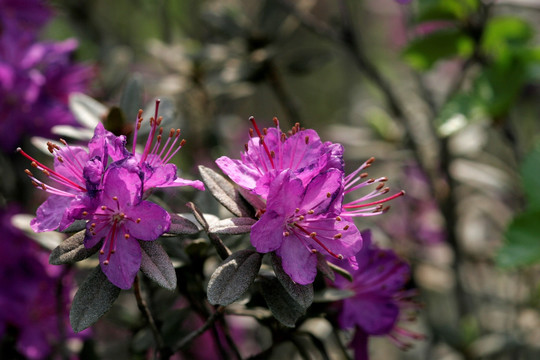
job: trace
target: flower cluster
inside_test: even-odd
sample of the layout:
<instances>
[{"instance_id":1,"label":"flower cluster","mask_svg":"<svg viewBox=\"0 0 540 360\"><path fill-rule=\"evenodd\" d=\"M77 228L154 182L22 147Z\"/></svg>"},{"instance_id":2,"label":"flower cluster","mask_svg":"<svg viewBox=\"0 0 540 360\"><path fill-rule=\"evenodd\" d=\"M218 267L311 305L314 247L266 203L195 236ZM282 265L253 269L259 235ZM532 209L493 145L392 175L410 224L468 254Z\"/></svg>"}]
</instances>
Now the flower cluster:
<instances>
[{"instance_id":1,"label":"flower cluster","mask_svg":"<svg viewBox=\"0 0 540 360\"><path fill-rule=\"evenodd\" d=\"M66 267L51 266L48 262L48 254L40 249L38 245L26 236L23 232L12 225L12 217L18 212L16 206L10 206L0 211L0 225L2 229L2 246L3 250L0 254L0 309L0 338L7 339L13 333L18 334L14 349L26 359L41 359L52 358L54 350L65 338L73 339L87 337L89 331L76 335L69 326L67 315L67 310L70 300L70 293L74 285L73 273Z\"/></svg>"},{"instance_id":2,"label":"flower cluster","mask_svg":"<svg viewBox=\"0 0 540 360\"><path fill-rule=\"evenodd\" d=\"M0 5L0 110L2 114L0 121L0 147L2 151L12 152L23 136L28 135L50 136L53 125L77 125L68 108L68 95L73 92L85 91L93 72L89 67L72 63L71 56L78 44L73 38L60 42L37 42L38 32L50 18L51 12L42 0L25 0L21 1L1 0Z\"/></svg>"},{"instance_id":3,"label":"flower cluster","mask_svg":"<svg viewBox=\"0 0 540 360\"><path fill-rule=\"evenodd\" d=\"M30 223L35 232L67 229L75 220L88 220L84 242L85 248L92 248L100 244L99 257L102 271L115 286L124 289L130 288L141 265L141 251L138 240L151 241L156 239L170 228L170 217L166 210L155 204L145 200L148 191L154 188L188 185L203 191L204 185L199 181L191 181L178 178L176 165L168 163L172 156L181 148L185 141L178 141L179 131L171 130L169 138L162 144L163 129L158 127L163 119L158 116L159 100L156 100L155 116L150 119L151 130L142 151L138 153L135 142L143 119L141 110L137 116L133 146L131 152L126 149L126 136L116 136L105 129L101 123L97 127L87 149L77 146L70 146L62 140L63 147L52 143L48 144L49 150L54 157L54 169L45 166L20 149L17 150L30 160L32 167L43 173L49 180L48 184L39 180L29 169L25 170L35 186L51 194L49 198L38 208L36 218Z\"/></svg>"},{"instance_id":4,"label":"flower cluster","mask_svg":"<svg viewBox=\"0 0 540 360\"><path fill-rule=\"evenodd\" d=\"M254 129L250 130L251 139L246 145L240 159L220 158L215 162L234 182L265 200L267 207L258 211L261 216L251 229L251 242L259 253L275 252L281 259L284 271L297 283L306 285L313 282L317 272L317 252L338 260L348 259L354 266L354 257L362 247L362 236L353 221L353 217L378 215L388 210L383 204L405 193L402 191L388 197L377 200L372 200L390 191L384 185L386 178L368 178L368 174L362 171L371 165L374 159L370 159L349 175L344 174L343 148L340 144L322 142L315 130L303 129L297 123L287 134L281 131L278 120L274 118L275 128L260 130L254 119L250 118ZM376 186L372 191L350 202L344 202L345 195L370 185Z\"/></svg>"},{"instance_id":5,"label":"flower cluster","mask_svg":"<svg viewBox=\"0 0 540 360\"><path fill-rule=\"evenodd\" d=\"M342 301L339 307L338 320L340 327L346 329L355 328L356 332L350 345L354 349L355 359L368 360L368 336L386 336L401 349L406 349L411 346L406 339L423 339L422 335L400 327L398 324L400 320L411 321L415 320L415 312L419 309L419 305L412 301L412 297L416 294L416 290L405 290L405 286L409 279L410 269L407 263L402 260L391 250L384 250L372 243L370 231L363 231L362 236L364 244L361 250L355 257L357 268L350 266L346 267L354 278L352 282L342 277L338 277L332 285L337 288L352 291L353 296Z\"/></svg>"}]
</instances>

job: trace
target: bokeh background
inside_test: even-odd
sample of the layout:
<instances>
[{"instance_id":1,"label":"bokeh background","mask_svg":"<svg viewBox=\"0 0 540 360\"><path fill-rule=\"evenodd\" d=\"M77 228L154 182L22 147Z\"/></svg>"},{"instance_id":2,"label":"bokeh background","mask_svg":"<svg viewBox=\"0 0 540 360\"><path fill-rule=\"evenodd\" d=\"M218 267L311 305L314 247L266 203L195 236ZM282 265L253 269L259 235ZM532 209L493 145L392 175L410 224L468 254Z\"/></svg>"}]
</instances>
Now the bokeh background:
<instances>
[{"instance_id":1,"label":"bokeh background","mask_svg":"<svg viewBox=\"0 0 540 360\"><path fill-rule=\"evenodd\" d=\"M69 114L69 94L82 92L96 100L102 121L115 133L128 133L139 108L152 109L154 98L160 98L167 127L181 128L187 143L175 160L186 178L198 178L197 164L215 167L213 160L222 155L237 156L248 138L249 116L254 115L261 126L270 126L275 115L285 129L299 121L303 127L316 129L323 140L343 143L349 172L374 155L370 176L387 176L392 190L404 189L408 195L393 202L391 210L383 216L362 221L362 227L370 227L380 245L390 247L410 262L414 273L410 285L418 287L423 309L418 320L409 327L427 336L407 352L401 352L383 337L370 343L373 359L540 359L539 267L533 265L540 260L539 213L534 211L539 192L540 158L537 147L540 131L540 2L535 0L298 0L225 1L163 0L59 0L43 2L49 10L15 1L0 0L2 42L0 55L1 201L3 222L1 254L3 273L0 277L0 306L5 311L16 303L37 301L38 294L18 294L18 289L39 286L55 290L52 320L62 323L78 270L50 268L40 248L62 235L46 234L37 246L11 223L25 222L22 215L13 220L10 214L33 214L44 196L33 190L22 170L29 165L14 149L19 145L43 159L31 136L75 138L89 130ZM45 332L52 327L37 313L33 318L13 320L2 314L1 358L70 358L73 348L83 359L144 358L147 333L140 333L141 322L133 298L127 297L89 333L73 335L66 324L58 335L69 350L34 346L40 335L27 335L29 345L19 344L24 329L34 329L40 321ZM206 212L220 211L208 194L170 192L167 198L174 211L183 212L187 200L195 200ZM269 342L255 330L245 337L245 351L253 356ZM332 348L332 337L326 323L312 322L305 327ZM25 260L7 261L17 248L32 249L36 270ZM37 87L48 96L43 102L29 100ZM280 352L300 358L294 347L284 343ZM9 27L16 18L23 17L24 29ZM59 111L49 113L43 109L58 100ZM41 53L28 44L47 41ZM332 359L342 359L342 351L330 352ZM37 280L33 274L46 272L49 278ZM209 358L213 355L192 353L192 357ZM24 305L21 315L36 305ZM19 90L24 78L31 84ZM78 98L71 105L91 101ZM314 350L313 358L323 358Z\"/></svg>"}]
</instances>

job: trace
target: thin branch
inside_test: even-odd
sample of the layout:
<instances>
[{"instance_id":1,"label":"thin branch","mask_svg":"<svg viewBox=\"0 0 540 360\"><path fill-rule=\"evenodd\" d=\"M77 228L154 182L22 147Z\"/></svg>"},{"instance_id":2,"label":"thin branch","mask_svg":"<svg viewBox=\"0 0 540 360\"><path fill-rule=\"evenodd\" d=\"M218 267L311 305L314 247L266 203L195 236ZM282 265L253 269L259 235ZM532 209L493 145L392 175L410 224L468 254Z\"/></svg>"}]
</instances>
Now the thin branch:
<instances>
[{"instance_id":1,"label":"thin branch","mask_svg":"<svg viewBox=\"0 0 540 360\"><path fill-rule=\"evenodd\" d=\"M194 340L201 335L207 330L221 317L223 313L225 308L224 306L219 306L216 310L207 320L200 328L192 332L182 339L178 344L175 351L181 350L185 348Z\"/></svg>"},{"instance_id":2,"label":"thin branch","mask_svg":"<svg viewBox=\"0 0 540 360\"><path fill-rule=\"evenodd\" d=\"M172 354L170 350L164 346L164 342L162 337L156 325L156 323L147 304L142 295L140 284L139 275L137 275L134 280L134 284L133 288L139 310L141 311L147 320L150 327L152 331L156 345L156 358L164 359L168 359Z\"/></svg>"}]
</instances>

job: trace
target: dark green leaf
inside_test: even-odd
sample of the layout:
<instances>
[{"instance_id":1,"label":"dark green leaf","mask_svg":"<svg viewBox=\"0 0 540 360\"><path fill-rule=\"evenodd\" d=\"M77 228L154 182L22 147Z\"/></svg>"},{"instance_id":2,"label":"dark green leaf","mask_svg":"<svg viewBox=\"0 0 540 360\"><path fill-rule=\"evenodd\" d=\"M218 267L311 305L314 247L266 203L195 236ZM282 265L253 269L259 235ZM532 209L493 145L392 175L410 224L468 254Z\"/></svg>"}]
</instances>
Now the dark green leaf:
<instances>
[{"instance_id":1,"label":"dark green leaf","mask_svg":"<svg viewBox=\"0 0 540 360\"><path fill-rule=\"evenodd\" d=\"M123 90L121 97L119 106L128 119L135 121L139 109L141 108L143 99L143 85L141 77L137 74L135 74L129 78Z\"/></svg>"},{"instance_id":2,"label":"dark green leaf","mask_svg":"<svg viewBox=\"0 0 540 360\"><path fill-rule=\"evenodd\" d=\"M262 257L257 252L250 250L243 250L232 254L215 270L210 279L207 292L209 302L214 305L228 305L239 299L247 290L254 280L258 273L261 263Z\"/></svg>"},{"instance_id":3,"label":"dark green leaf","mask_svg":"<svg viewBox=\"0 0 540 360\"><path fill-rule=\"evenodd\" d=\"M283 287L278 279L272 276L260 276L261 292L268 306L274 317L284 325L288 327L294 327L298 319L305 314L305 308L300 305L297 301L295 301Z\"/></svg>"},{"instance_id":4,"label":"dark green leaf","mask_svg":"<svg viewBox=\"0 0 540 360\"><path fill-rule=\"evenodd\" d=\"M89 250L84 245L84 239L86 230L82 230L73 235L65 240L51 252L49 259L49 264L56 265L69 264L86 259L98 251L101 245L101 242Z\"/></svg>"},{"instance_id":5,"label":"dark green leaf","mask_svg":"<svg viewBox=\"0 0 540 360\"><path fill-rule=\"evenodd\" d=\"M503 246L499 251L497 257L498 264L502 267L513 267L530 265L540 262L540 210L536 209L521 214L515 217L509 226L505 234L506 241Z\"/></svg>"},{"instance_id":6,"label":"dark green leaf","mask_svg":"<svg viewBox=\"0 0 540 360\"><path fill-rule=\"evenodd\" d=\"M120 289L109 282L107 278L101 270L100 266L97 266L86 279L77 292L74 297L70 312L70 322L72 327L75 332L79 332L89 327L99 320L110 308L120 293Z\"/></svg>"},{"instance_id":7,"label":"dark green leaf","mask_svg":"<svg viewBox=\"0 0 540 360\"><path fill-rule=\"evenodd\" d=\"M141 248L141 269L144 274L164 288L171 290L175 290L177 283L176 272L167 253L163 249L160 244L155 241L139 241Z\"/></svg>"},{"instance_id":8,"label":"dark green leaf","mask_svg":"<svg viewBox=\"0 0 540 360\"><path fill-rule=\"evenodd\" d=\"M249 233L251 230L251 226L258 221L252 218L244 217L237 218L224 219L217 222L209 226L209 233L220 234L233 235Z\"/></svg>"},{"instance_id":9,"label":"dark green leaf","mask_svg":"<svg viewBox=\"0 0 540 360\"><path fill-rule=\"evenodd\" d=\"M335 275L334 271L330 268L329 264L325 257L321 253L317 252L317 269L327 278L331 281L335 281Z\"/></svg>"},{"instance_id":10,"label":"dark green leaf","mask_svg":"<svg viewBox=\"0 0 540 360\"><path fill-rule=\"evenodd\" d=\"M254 215L253 210L249 208L249 206L233 185L222 176L211 169L201 165L199 168L200 173L207 190L224 206L235 215L239 217L251 217Z\"/></svg>"},{"instance_id":11,"label":"dark green leaf","mask_svg":"<svg viewBox=\"0 0 540 360\"><path fill-rule=\"evenodd\" d=\"M177 214L171 214L171 224L169 230L166 234L181 235L191 235L199 233L199 229L196 224L191 221L184 216Z\"/></svg>"},{"instance_id":12,"label":"dark green leaf","mask_svg":"<svg viewBox=\"0 0 540 360\"><path fill-rule=\"evenodd\" d=\"M525 193L529 208L533 208L540 209L540 178L539 174L540 164L540 146L537 146L525 159L522 164L521 168L521 172L523 188Z\"/></svg>"},{"instance_id":13,"label":"dark green leaf","mask_svg":"<svg viewBox=\"0 0 540 360\"><path fill-rule=\"evenodd\" d=\"M433 32L420 38L415 39L409 43L403 53L404 59L413 67L420 70L428 70L439 60L452 58L458 56L465 57L469 56L473 53L474 47L473 40L461 31L457 29L446 29Z\"/></svg>"},{"instance_id":14,"label":"dark green leaf","mask_svg":"<svg viewBox=\"0 0 540 360\"><path fill-rule=\"evenodd\" d=\"M283 269L281 259L274 253L271 254L272 265L277 278L281 284L288 293L302 308L306 309L310 306L313 301L313 284L303 285L295 283Z\"/></svg>"},{"instance_id":15,"label":"dark green leaf","mask_svg":"<svg viewBox=\"0 0 540 360\"><path fill-rule=\"evenodd\" d=\"M478 0L462 0L458 1L454 0L419 0L418 3L419 8L417 21L426 21L449 20L463 20L470 16L478 7Z\"/></svg>"}]
</instances>

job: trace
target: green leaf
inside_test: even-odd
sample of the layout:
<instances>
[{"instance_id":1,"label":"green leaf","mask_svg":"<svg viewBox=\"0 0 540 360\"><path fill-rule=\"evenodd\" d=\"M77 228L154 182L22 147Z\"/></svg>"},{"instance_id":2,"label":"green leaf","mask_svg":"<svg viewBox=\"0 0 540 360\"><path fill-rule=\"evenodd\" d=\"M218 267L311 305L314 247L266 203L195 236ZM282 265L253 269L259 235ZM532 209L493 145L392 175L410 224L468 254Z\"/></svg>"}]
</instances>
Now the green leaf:
<instances>
[{"instance_id":1,"label":"green leaf","mask_svg":"<svg viewBox=\"0 0 540 360\"><path fill-rule=\"evenodd\" d=\"M451 135L463 128L468 124L486 116L487 111L484 103L476 94L464 93L458 93L449 99L443 106L436 120L439 134L444 137Z\"/></svg>"},{"instance_id":2,"label":"green leaf","mask_svg":"<svg viewBox=\"0 0 540 360\"><path fill-rule=\"evenodd\" d=\"M521 166L522 185L525 193L529 208L540 209L540 178L539 174L540 164L540 146L537 146L524 160Z\"/></svg>"},{"instance_id":3,"label":"green leaf","mask_svg":"<svg viewBox=\"0 0 540 360\"><path fill-rule=\"evenodd\" d=\"M283 287L292 298L294 300L306 310L310 306L313 301L314 292L313 289L313 284L303 285L295 283L290 277L283 269L281 259L274 253L272 253L271 256L272 265L277 278L280 282Z\"/></svg>"},{"instance_id":4,"label":"green leaf","mask_svg":"<svg viewBox=\"0 0 540 360\"><path fill-rule=\"evenodd\" d=\"M169 230L166 234L181 235L192 235L196 234L200 232L200 230L197 225L188 219L186 215L180 214L171 214L171 224Z\"/></svg>"},{"instance_id":5,"label":"green leaf","mask_svg":"<svg viewBox=\"0 0 540 360\"><path fill-rule=\"evenodd\" d=\"M231 255L215 270L210 279L207 291L208 299L211 304L228 305L242 297L254 280L257 275L261 265L262 258L259 253L252 250L241 250Z\"/></svg>"},{"instance_id":6,"label":"green leaf","mask_svg":"<svg viewBox=\"0 0 540 360\"><path fill-rule=\"evenodd\" d=\"M51 252L49 259L49 263L53 265L71 264L86 259L98 251L102 243L100 242L90 249L88 249L84 246L85 230L81 230L65 240Z\"/></svg>"},{"instance_id":7,"label":"green leaf","mask_svg":"<svg viewBox=\"0 0 540 360\"><path fill-rule=\"evenodd\" d=\"M419 0L418 3L419 10L418 12L417 21L425 21L448 20L463 20L470 16L478 7L478 0Z\"/></svg>"},{"instance_id":8,"label":"green leaf","mask_svg":"<svg viewBox=\"0 0 540 360\"><path fill-rule=\"evenodd\" d=\"M133 119L134 122L143 100L143 85L141 77L137 74L135 74L129 78L123 90L120 101L119 106L128 119Z\"/></svg>"},{"instance_id":9,"label":"green leaf","mask_svg":"<svg viewBox=\"0 0 540 360\"><path fill-rule=\"evenodd\" d=\"M218 234L232 235L245 234L251 232L251 227L256 221L255 219L247 217L241 217L235 218L224 219L210 225L209 228L209 233Z\"/></svg>"},{"instance_id":10,"label":"green leaf","mask_svg":"<svg viewBox=\"0 0 540 360\"><path fill-rule=\"evenodd\" d=\"M497 257L497 263L502 267L514 267L530 265L540 262L540 209L535 209L523 213L515 217L509 226L505 234L506 242L499 251Z\"/></svg>"},{"instance_id":11,"label":"green leaf","mask_svg":"<svg viewBox=\"0 0 540 360\"><path fill-rule=\"evenodd\" d=\"M110 308L120 293L120 289L109 282L107 278L101 270L100 266L97 266L86 279L77 292L74 297L69 316L71 325L75 332L79 332L89 327L99 320Z\"/></svg>"},{"instance_id":12,"label":"green leaf","mask_svg":"<svg viewBox=\"0 0 540 360\"><path fill-rule=\"evenodd\" d=\"M305 308L300 305L297 301L295 301L283 287L278 279L272 276L260 276L261 292L268 306L274 317L284 325L288 327L294 327L298 319L305 314Z\"/></svg>"},{"instance_id":13,"label":"green leaf","mask_svg":"<svg viewBox=\"0 0 540 360\"><path fill-rule=\"evenodd\" d=\"M144 274L164 288L171 290L175 290L177 283L177 279L175 270L168 255L158 243L154 241L139 241L141 248L141 269Z\"/></svg>"},{"instance_id":14,"label":"green leaf","mask_svg":"<svg viewBox=\"0 0 540 360\"><path fill-rule=\"evenodd\" d=\"M407 46L403 53L404 59L413 67L419 70L428 70L438 61L447 58L452 58L457 56L466 57L470 56L474 50L474 43L472 39L460 30L456 29L445 29L436 31L422 37L412 40Z\"/></svg>"},{"instance_id":15,"label":"green leaf","mask_svg":"<svg viewBox=\"0 0 540 360\"><path fill-rule=\"evenodd\" d=\"M209 168L201 165L199 166L199 170L202 179L208 191L226 208L235 215L239 217L253 217L254 212L249 206L239 192L235 189L234 185L227 180L221 175Z\"/></svg>"},{"instance_id":16,"label":"green leaf","mask_svg":"<svg viewBox=\"0 0 540 360\"><path fill-rule=\"evenodd\" d=\"M484 31L482 39L482 50L496 59L498 62L503 61L507 62L509 58L513 56L513 52L519 51L527 45L534 35L534 30L528 23L521 19L516 17L494 17L489 20Z\"/></svg>"}]
</instances>

